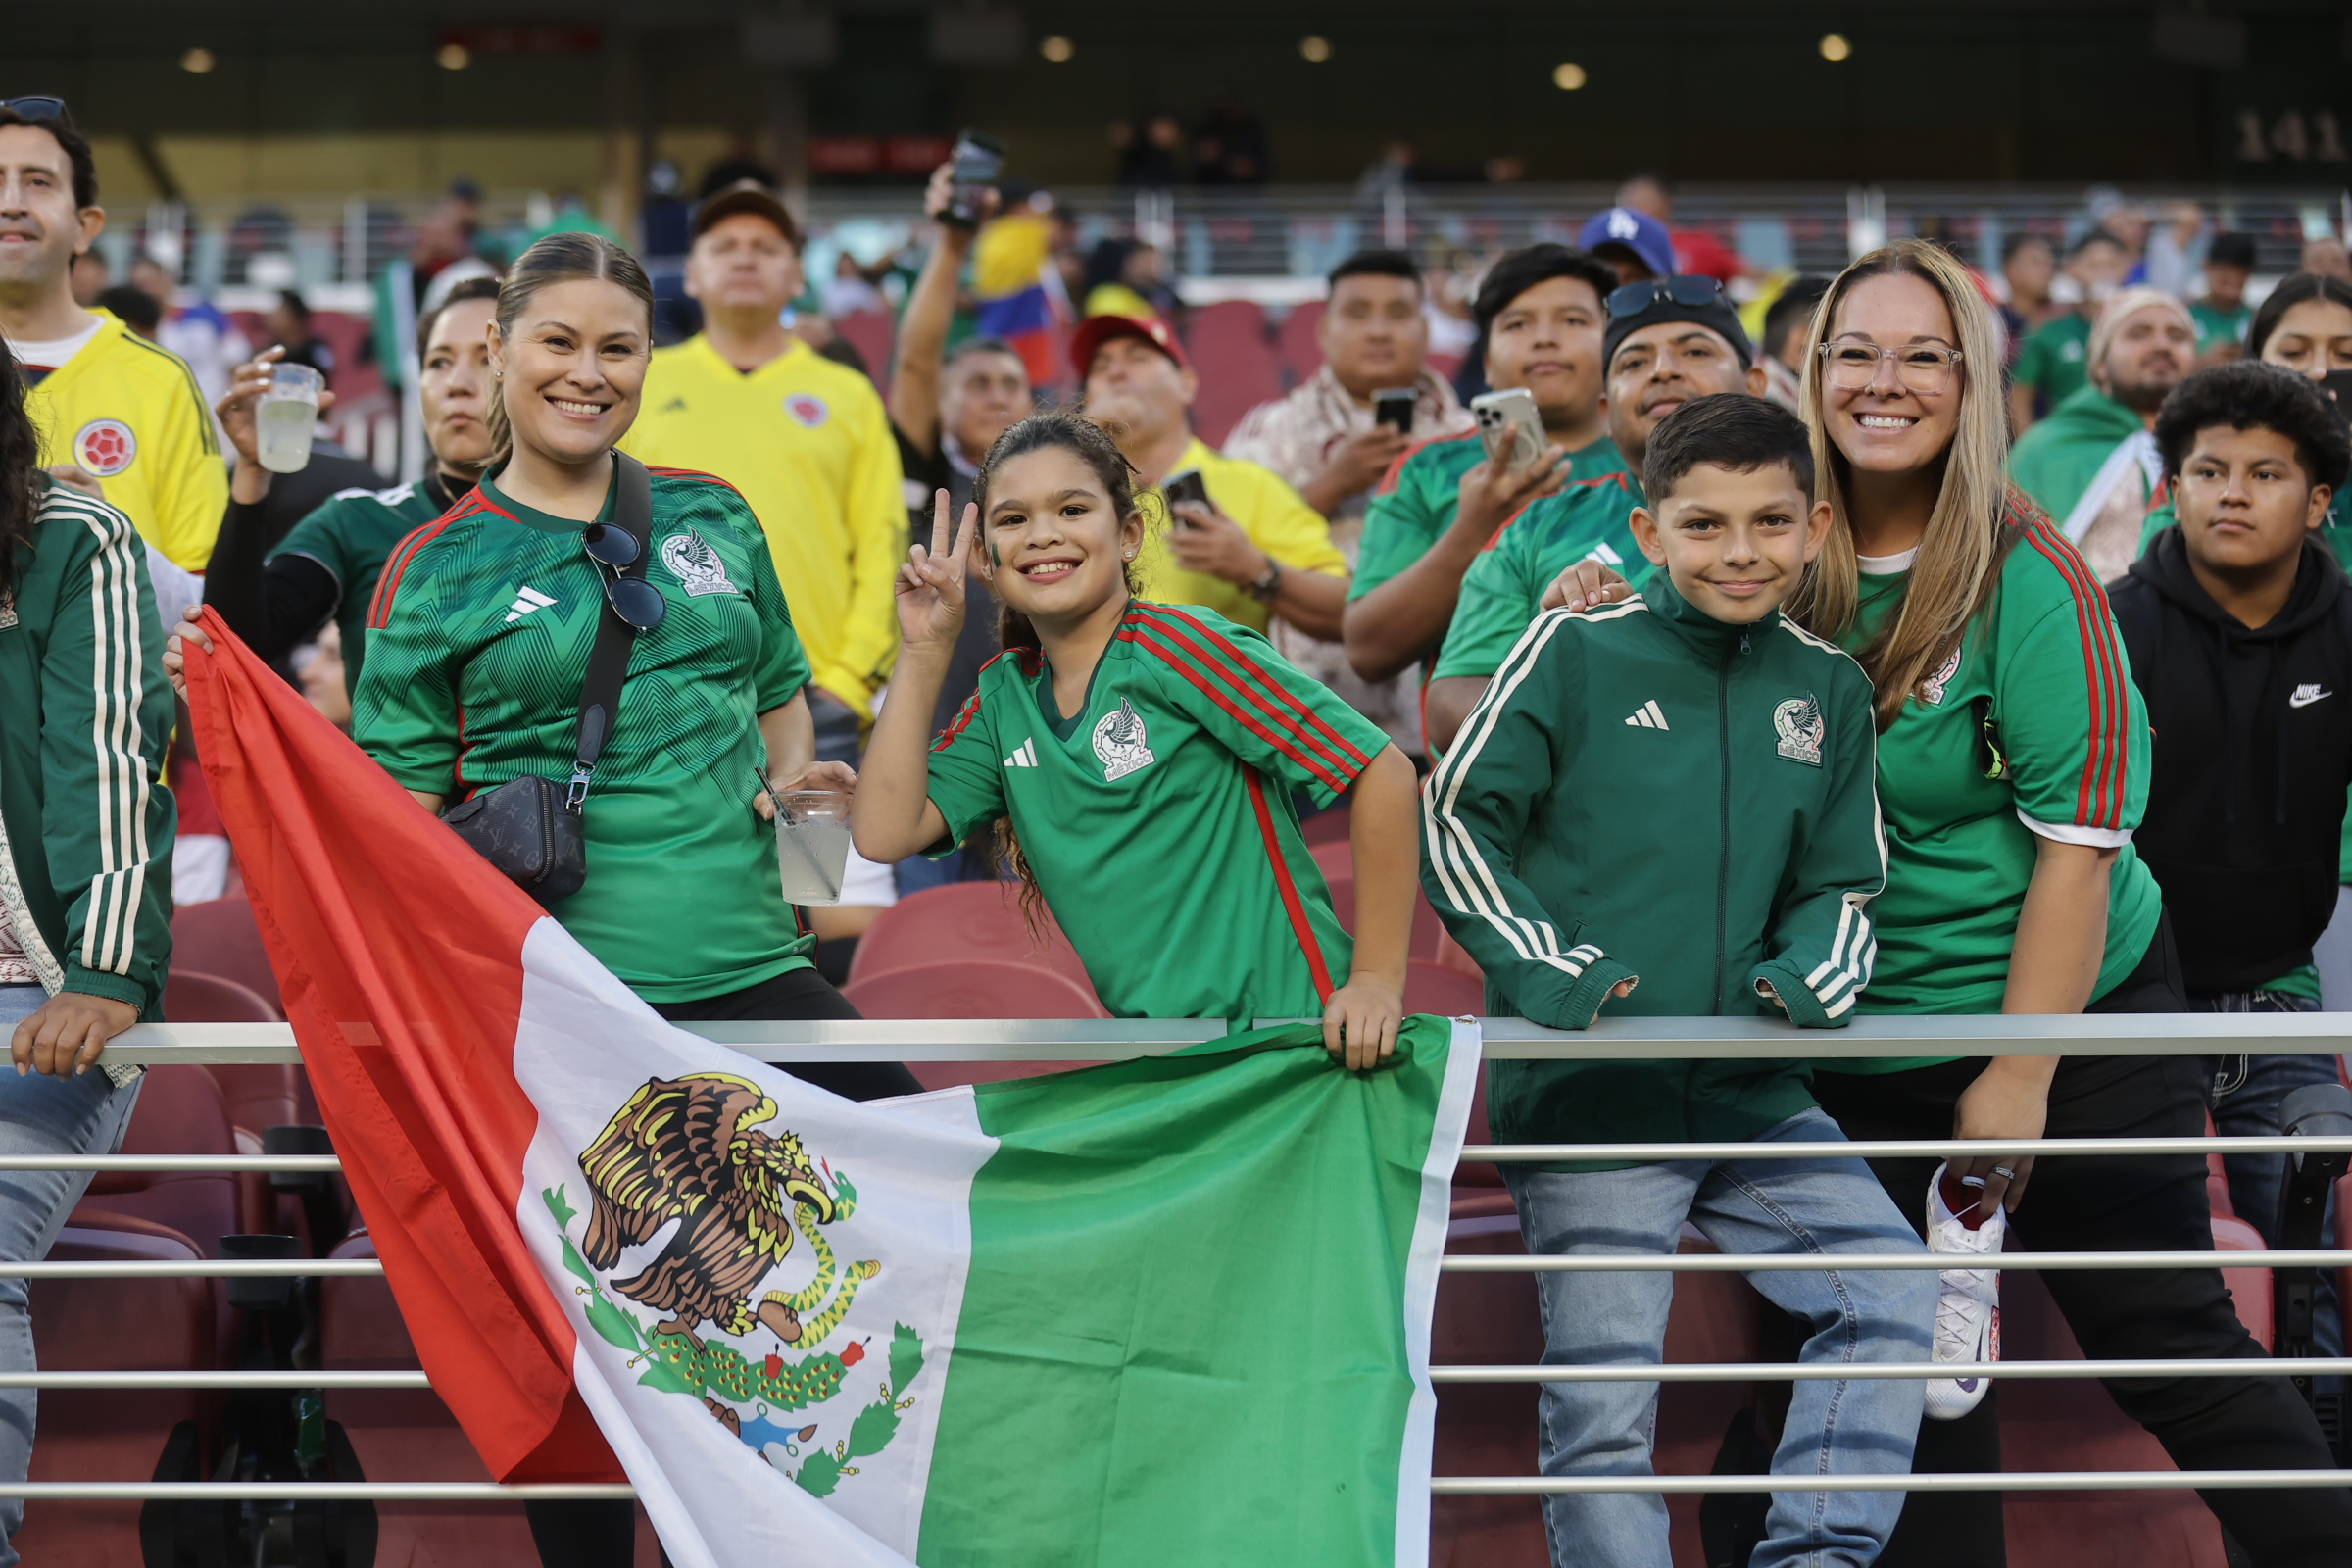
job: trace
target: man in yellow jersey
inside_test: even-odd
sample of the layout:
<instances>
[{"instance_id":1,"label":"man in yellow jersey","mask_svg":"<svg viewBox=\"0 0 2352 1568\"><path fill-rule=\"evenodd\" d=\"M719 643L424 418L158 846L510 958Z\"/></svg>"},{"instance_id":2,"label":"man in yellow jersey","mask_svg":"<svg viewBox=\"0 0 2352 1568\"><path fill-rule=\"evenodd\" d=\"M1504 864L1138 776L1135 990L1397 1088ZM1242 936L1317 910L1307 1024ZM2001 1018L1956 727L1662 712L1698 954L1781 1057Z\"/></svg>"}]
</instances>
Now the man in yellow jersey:
<instances>
[{"instance_id":1,"label":"man in yellow jersey","mask_svg":"<svg viewBox=\"0 0 2352 1568\"><path fill-rule=\"evenodd\" d=\"M1146 484L1156 488L1173 476L1197 470L1207 501L1176 501L1165 519L1153 516L1137 565L1143 598L1159 602L1200 604L1263 634L1273 614L1312 637L1337 642L1348 580L1347 561L1331 540L1328 523L1281 476L1256 464L1221 456L1192 432L1189 413L1199 382L1177 338L1163 321L1097 315L1082 322L1072 337L1071 360L1085 383L1085 411L1116 431L1122 449Z\"/></svg>"},{"instance_id":2,"label":"man in yellow jersey","mask_svg":"<svg viewBox=\"0 0 2352 1568\"><path fill-rule=\"evenodd\" d=\"M105 223L90 148L57 98L20 98L0 102L0 331L30 385L26 408L39 434L44 466L75 466L99 481L105 500L128 515L142 536L162 557L192 573L204 570L227 501L227 476L210 413L185 363L131 332L111 314L83 310L74 302L71 277L74 257L88 250Z\"/></svg>"},{"instance_id":3,"label":"man in yellow jersey","mask_svg":"<svg viewBox=\"0 0 2352 1568\"><path fill-rule=\"evenodd\" d=\"M907 521L899 457L880 396L864 376L815 353L782 325L782 313L803 288L799 229L783 206L763 187L746 179L711 196L697 211L685 286L705 311L705 332L653 355L638 419L622 447L648 465L702 470L728 481L746 498L762 526L813 678L809 699L824 757L839 748L824 744L848 722L852 749L877 688L887 679L898 638L893 586Z\"/></svg>"}]
</instances>

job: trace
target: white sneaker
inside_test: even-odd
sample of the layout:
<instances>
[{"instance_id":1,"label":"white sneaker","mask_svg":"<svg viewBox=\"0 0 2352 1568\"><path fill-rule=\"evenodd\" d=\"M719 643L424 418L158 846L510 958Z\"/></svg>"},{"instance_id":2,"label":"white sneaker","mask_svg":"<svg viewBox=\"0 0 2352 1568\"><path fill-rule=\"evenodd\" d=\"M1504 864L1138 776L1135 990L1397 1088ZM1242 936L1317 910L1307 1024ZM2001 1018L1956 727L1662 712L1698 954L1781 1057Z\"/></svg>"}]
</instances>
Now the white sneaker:
<instances>
[{"instance_id":1,"label":"white sneaker","mask_svg":"<svg viewBox=\"0 0 2352 1568\"><path fill-rule=\"evenodd\" d=\"M1993 1362L1999 1359L1998 1270L1980 1269L1941 1269L1932 1358L1936 1363ZM1956 1216L1943 1200L1942 1187L1945 1167L1939 1166L1929 1187L1927 1243L1933 1253L1998 1253L2002 1249L2006 1226L2005 1214L1998 1208L1972 1230ZM1987 1377L1931 1379L1926 1386L1926 1414L1930 1419L1954 1420L1978 1406L1990 1383Z\"/></svg>"}]
</instances>

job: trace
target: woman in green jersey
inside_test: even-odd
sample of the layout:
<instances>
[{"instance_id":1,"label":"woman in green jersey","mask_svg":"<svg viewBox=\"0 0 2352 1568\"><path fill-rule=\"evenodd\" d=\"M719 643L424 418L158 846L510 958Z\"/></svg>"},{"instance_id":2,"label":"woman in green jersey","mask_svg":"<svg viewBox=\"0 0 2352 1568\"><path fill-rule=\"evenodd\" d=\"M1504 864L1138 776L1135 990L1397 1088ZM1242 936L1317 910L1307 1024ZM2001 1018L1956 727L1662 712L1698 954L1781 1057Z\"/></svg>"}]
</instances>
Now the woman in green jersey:
<instances>
[{"instance_id":1,"label":"woman in green jersey","mask_svg":"<svg viewBox=\"0 0 2352 1568\"><path fill-rule=\"evenodd\" d=\"M1887 889L1874 906L1880 949L1861 1011L2058 1013L2182 1010L2185 1004L2157 888L2129 844L2145 802L2148 732L2103 592L2058 528L2005 482L1998 323L1961 266L1935 246L1906 239L1864 257L1835 282L1816 318L1803 394L1834 529L1812 575L1790 604L1794 617L1853 652L1877 688L1879 788L1889 858ZM2016 1057L1819 1062L1816 1097L1853 1139L2198 1136L2206 1122L2194 1058ZM2030 1158L1983 1156L1953 1160L1939 1183L1934 1159L1874 1161L1883 1182L1938 1251L1997 1250L2003 1214L2032 1250L2211 1250L2203 1159L2130 1156L2055 1160L2035 1175ZM2276 1377L2134 1379L2108 1388L2185 1469L2332 1466L2310 1409ZM2052 1270L2043 1280L2090 1358L2258 1356L2214 1268L2140 1271ZM2204 1494L2257 1564L2352 1560L2352 1500L2340 1490ZM2004 1559L1998 1493L1914 1495L1881 1567ZM1922 1472L1999 1470L1997 1415L1981 1379L1935 1381L1914 1465ZM1987 1360L1998 1344L1991 1272L1946 1271L1936 1359Z\"/></svg>"},{"instance_id":2,"label":"woman in green jersey","mask_svg":"<svg viewBox=\"0 0 2352 1568\"><path fill-rule=\"evenodd\" d=\"M1380 729L1282 659L1261 636L1203 608L1138 602L1130 576L1146 528L1127 461L1103 429L1073 414L1040 414L1015 424L993 447L951 548L949 499L938 495L931 546L913 545L898 585L902 640L892 698L876 724L854 818L858 851L879 862L949 852L973 832L992 828L1004 859L1054 913L1114 1015L1250 1019L1320 1015L1327 1045L1352 1067L1370 1067L1392 1051L1400 1016L1417 863L1415 771ZM963 617L966 571L978 571L1000 601L1003 654L983 670L978 690L934 745L928 721ZM1298 830L1292 794L1351 799L1359 921L1351 944Z\"/></svg>"}]
</instances>

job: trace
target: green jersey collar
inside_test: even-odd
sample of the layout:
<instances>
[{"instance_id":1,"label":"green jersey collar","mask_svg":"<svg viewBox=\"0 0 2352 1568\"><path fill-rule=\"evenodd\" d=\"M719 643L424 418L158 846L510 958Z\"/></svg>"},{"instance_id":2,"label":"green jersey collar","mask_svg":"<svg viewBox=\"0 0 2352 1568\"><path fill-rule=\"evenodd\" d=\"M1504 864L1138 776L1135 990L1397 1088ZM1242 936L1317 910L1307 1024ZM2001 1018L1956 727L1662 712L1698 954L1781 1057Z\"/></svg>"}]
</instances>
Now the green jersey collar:
<instances>
[{"instance_id":1,"label":"green jersey collar","mask_svg":"<svg viewBox=\"0 0 2352 1568\"><path fill-rule=\"evenodd\" d=\"M498 487L497 481L503 474L503 467L500 474L485 474L478 486L482 502L489 509L537 532L553 534L578 534L589 526L590 521L558 517L515 501ZM609 483L604 501L594 521L609 521L613 516L616 496L617 468L615 465L612 481Z\"/></svg>"}]
</instances>

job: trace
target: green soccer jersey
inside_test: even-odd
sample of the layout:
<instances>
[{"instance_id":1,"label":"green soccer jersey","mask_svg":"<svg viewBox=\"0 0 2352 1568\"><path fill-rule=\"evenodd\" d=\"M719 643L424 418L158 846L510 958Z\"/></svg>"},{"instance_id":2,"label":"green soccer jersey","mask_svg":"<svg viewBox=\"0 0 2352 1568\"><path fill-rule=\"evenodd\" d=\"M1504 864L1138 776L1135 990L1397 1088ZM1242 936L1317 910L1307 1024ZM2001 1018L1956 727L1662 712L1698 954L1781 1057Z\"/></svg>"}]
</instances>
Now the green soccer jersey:
<instances>
[{"instance_id":1,"label":"green soccer jersey","mask_svg":"<svg viewBox=\"0 0 2352 1568\"><path fill-rule=\"evenodd\" d=\"M2086 356L2091 323L2078 312L2070 310L2044 323L2028 336L2012 372L2016 383L2035 388L2042 394L2044 407L2051 410L2088 382Z\"/></svg>"},{"instance_id":2,"label":"green soccer jersey","mask_svg":"<svg viewBox=\"0 0 2352 1568\"><path fill-rule=\"evenodd\" d=\"M790 701L809 677L759 522L734 489L708 474L653 469L649 581L667 605L662 622L637 638L617 712L586 802L587 884L550 910L602 963L649 1002L688 1001L729 994L806 963L809 946L782 893L774 829L753 808L767 762L757 717ZM354 738L406 788L463 799L529 773L561 783L571 777L582 680L604 604L604 574L579 543L585 523L552 516L512 500L486 478L473 495L402 542L385 564L369 615L369 657L355 706Z\"/></svg>"},{"instance_id":3,"label":"green soccer jersey","mask_svg":"<svg viewBox=\"0 0 2352 1568\"><path fill-rule=\"evenodd\" d=\"M1631 512L1647 504L1637 476L1623 471L1579 483L1529 506L1497 534L1465 574L1460 597L1431 678L1491 677L1539 612L1544 591L1561 571L1583 560L1595 560L1621 572L1638 592L1649 578L1652 566L1634 542L1630 526Z\"/></svg>"},{"instance_id":4,"label":"green soccer jersey","mask_svg":"<svg viewBox=\"0 0 2352 1568\"><path fill-rule=\"evenodd\" d=\"M1082 711L1062 719L1047 664L1033 650L1001 655L931 753L929 794L949 828L935 856L1007 815L1047 904L1085 964L1102 1004L1120 1017L1314 1017L1350 972L1351 945L1297 824L1294 791L1330 805L1389 742L1381 729L1280 657L1263 637L1199 606L1133 604L1094 672Z\"/></svg>"},{"instance_id":5,"label":"green soccer jersey","mask_svg":"<svg viewBox=\"0 0 2352 1568\"><path fill-rule=\"evenodd\" d=\"M2203 357L2226 343L2243 343L2254 313L2252 308L2242 302L2234 309L2224 311L2204 301L2191 302L2188 308L2198 332L2198 354Z\"/></svg>"},{"instance_id":6,"label":"green soccer jersey","mask_svg":"<svg viewBox=\"0 0 2352 1568\"><path fill-rule=\"evenodd\" d=\"M2140 962L2161 914L2160 891L2129 843L2145 806L2150 736L2104 594L2058 527L2012 491L2006 524L2019 532L1989 602L1969 623L1956 654L1929 674L1878 742L1878 778L1890 858L1888 889L1874 906L1880 944L1876 970L1861 1003L1864 1012L1990 1013L2001 1007L2021 906L2035 865L2037 837L2120 850L2112 870L2105 958L2091 996L2109 991ZM1852 651L1862 649L1902 602L1907 570L1862 577L1860 613L1841 641ZM1826 1070L1892 1071L1921 1061L1818 1062Z\"/></svg>"},{"instance_id":7,"label":"green soccer jersey","mask_svg":"<svg viewBox=\"0 0 2352 1568\"><path fill-rule=\"evenodd\" d=\"M347 690L357 698L364 663L367 615L382 567L395 546L410 533L434 520L444 509L438 494L427 485L408 484L385 490L351 489L339 492L303 518L271 552L272 557L299 557L316 563L333 577L340 595L333 614L339 628Z\"/></svg>"},{"instance_id":8,"label":"green soccer jersey","mask_svg":"<svg viewBox=\"0 0 2352 1568\"><path fill-rule=\"evenodd\" d=\"M1432 438L1406 451L1376 489L1366 511L1357 564L1348 598L1359 598L1407 568L1422 556L1452 523L1457 511L1459 484L1464 474L1485 457L1480 435L1474 432ZM1624 470L1624 461L1611 440L1605 437L1569 455L1568 477L1576 482Z\"/></svg>"}]
</instances>

